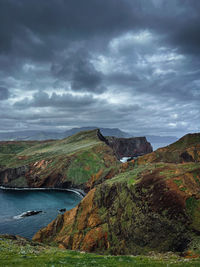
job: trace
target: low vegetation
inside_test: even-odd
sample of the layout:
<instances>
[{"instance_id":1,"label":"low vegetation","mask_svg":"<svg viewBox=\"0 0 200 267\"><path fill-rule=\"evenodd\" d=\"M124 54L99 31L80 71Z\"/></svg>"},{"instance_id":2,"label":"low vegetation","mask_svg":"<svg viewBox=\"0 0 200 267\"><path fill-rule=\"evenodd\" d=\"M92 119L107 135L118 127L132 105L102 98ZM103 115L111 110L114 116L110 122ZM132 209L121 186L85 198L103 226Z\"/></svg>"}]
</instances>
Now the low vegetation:
<instances>
[{"instance_id":1,"label":"low vegetation","mask_svg":"<svg viewBox=\"0 0 200 267\"><path fill-rule=\"evenodd\" d=\"M198 266L200 263L200 259L189 259L185 257L181 257L172 253L164 254L158 254L152 253L148 256L112 256L108 255L106 256L88 253L79 252L59 249L55 247L36 243L27 241L26 239L19 238L0 236L0 266L6 267L7 266L31 266L77 266L88 267L95 266L103 267L101 266L110 267L114 267L112 266L120 267L124 266L128 267L137 266L159 266Z\"/></svg>"},{"instance_id":2,"label":"low vegetation","mask_svg":"<svg viewBox=\"0 0 200 267\"><path fill-rule=\"evenodd\" d=\"M69 184L84 188L89 193L82 200L77 207L60 215L46 227L42 229L32 237L34 241L44 243L39 247L43 248L36 258L50 265L69 264L87 266L94 264L98 266L153 266L162 266L191 265L198 266L200 254L200 140L200 134L187 135L175 143L169 146L122 164L117 161L111 148L98 139L95 131L88 131L63 140L32 144L22 149L13 156L13 148L9 150L11 154L6 166L14 166L21 160L29 164L28 175L29 187L31 183L40 187L45 186L56 186L61 181L62 185ZM24 184L23 175L15 179L16 183ZM87 254L86 251L106 255ZM49 252L54 256L45 259ZM134 256L108 256L113 255L136 255ZM83 252L73 252L68 250L74 250ZM27 254L30 259L30 265L32 256ZM44 244L53 245L50 248ZM154 257L150 256L154 250ZM4 154L5 158L10 154ZM15 182L10 180L10 184Z\"/></svg>"}]
</instances>

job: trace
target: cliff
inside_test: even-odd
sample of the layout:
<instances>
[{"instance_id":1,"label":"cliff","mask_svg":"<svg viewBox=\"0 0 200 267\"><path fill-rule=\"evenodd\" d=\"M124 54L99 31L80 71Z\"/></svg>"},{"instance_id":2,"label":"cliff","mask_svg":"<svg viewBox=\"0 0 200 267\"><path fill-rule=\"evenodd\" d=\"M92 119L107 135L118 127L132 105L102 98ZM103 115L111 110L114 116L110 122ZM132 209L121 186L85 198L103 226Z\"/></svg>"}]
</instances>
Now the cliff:
<instances>
[{"instance_id":1,"label":"cliff","mask_svg":"<svg viewBox=\"0 0 200 267\"><path fill-rule=\"evenodd\" d=\"M91 185L87 183L92 178L90 177L103 178L109 173L112 168L117 168L119 164L111 148L98 138L97 130L82 132L70 137L61 140L57 140L25 142L0 142L0 185L11 187L45 187L66 188L77 187L88 191Z\"/></svg>"},{"instance_id":2,"label":"cliff","mask_svg":"<svg viewBox=\"0 0 200 267\"><path fill-rule=\"evenodd\" d=\"M145 254L152 250L162 252L171 251L185 253L189 251L195 255L200 255L200 226L199 222L200 218L200 151L199 140L200 134L196 134L187 136L170 146L156 152L139 158L128 163L121 164L121 167L115 177L107 180L93 188L81 202L77 207L58 217L45 228L36 233L33 239L42 242L52 242L57 243L59 247L76 250L116 254ZM185 159L181 156L185 151L192 156ZM169 156L170 151L176 151L174 158ZM160 157L156 158L158 152ZM180 163L176 163L179 158Z\"/></svg>"},{"instance_id":3,"label":"cliff","mask_svg":"<svg viewBox=\"0 0 200 267\"><path fill-rule=\"evenodd\" d=\"M118 159L120 159L124 157L135 157L139 156L149 153L151 153L153 150L151 145L148 141L147 143L146 137L142 137L124 138L108 137L107 140L109 146L113 149L114 153Z\"/></svg>"},{"instance_id":4,"label":"cliff","mask_svg":"<svg viewBox=\"0 0 200 267\"><path fill-rule=\"evenodd\" d=\"M121 155L126 157L125 151L129 151L133 155L137 154L132 145L134 141L131 139L120 139L121 145L119 146L119 142L111 143L102 135L98 129L89 131L81 132L67 138L60 140L36 141L0 142L0 185L10 187L40 187L69 188L74 187L83 189L87 192L95 185L115 175L120 167L120 164L116 157L121 149ZM147 152L142 138L138 144L137 140L137 151ZM125 148L125 146L129 147L131 148Z\"/></svg>"}]
</instances>

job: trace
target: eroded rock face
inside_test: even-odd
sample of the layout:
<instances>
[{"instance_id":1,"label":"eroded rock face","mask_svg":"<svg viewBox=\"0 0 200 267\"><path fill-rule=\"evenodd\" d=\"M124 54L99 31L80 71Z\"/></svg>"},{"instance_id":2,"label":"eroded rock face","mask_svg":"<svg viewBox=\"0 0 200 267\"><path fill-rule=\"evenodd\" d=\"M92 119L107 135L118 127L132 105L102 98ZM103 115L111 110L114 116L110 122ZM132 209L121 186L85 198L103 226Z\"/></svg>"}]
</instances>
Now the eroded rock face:
<instances>
[{"instance_id":1,"label":"eroded rock face","mask_svg":"<svg viewBox=\"0 0 200 267\"><path fill-rule=\"evenodd\" d=\"M151 153L153 150L151 145L148 141L147 143L146 137L140 137L126 138L108 137L104 137L98 129L97 135L100 140L104 142L113 149L114 153L118 159L120 159L124 157L135 157L139 156L149 153Z\"/></svg>"},{"instance_id":2,"label":"eroded rock face","mask_svg":"<svg viewBox=\"0 0 200 267\"><path fill-rule=\"evenodd\" d=\"M155 169L151 172L147 171L143 174L141 179L136 183L130 179L126 181L106 182L91 190L76 208L66 212L62 217L59 217L35 235L33 240L43 242L57 242L59 247L92 252L108 252L114 254L143 254L151 250L166 251L177 251L181 252L186 250L195 234L200 230L198 223L200 202L200 198L199 194L200 188L200 169L189 172L181 173L181 169L177 169L176 166L168 166L169 169ZM174 172L178 175L167 180L160 173L165 171L168 173Z\"/></svg>"},{"instance_id":3,"label":"eroded rock face","mask_svg":"<svg viewBox=\"0 0 200 267\"><path fill-rule=\"evenodd\" d=\"M72 210L65 213L62 218L62 226L58 223L57 219L50 224L35 235L33 239L41 242L48 241L53 241L58 243L60 247L71 249L77 249L91 252L94 251L108 251L113 254L138 254L153 249L161 251L184 251L191 240L191 233L198 226L194 224L195 219L191 216L189 209L187 212L187 201L190 201L191 195L198 203L198 192L200 188L191 173L185 174L185 178L181 175L176 177L176 180L184 180L182 188L188 183L187 191L182 191L176 184L173 179L167 182L160 176L158 171L154 170L152 174L144 175L138 184L130 184L125 181L114 183L104 183L90 191L78 206ZM200 180L199 172L197 177ZM55 227L59 224L59 229Z\"/></svg>"},{"instance_id":4,"label":"eroded rock face","mask_svg":"<svg viewBox=\"0 0 200 267\"><path fill-rule=\"evenodd\" d=\"M119 163L116 157L119 159L124 156L134 156L144 154L151 151L151 145L147 142L145 138L132 138L128 139L124 138L113 138L108 139L103 136L97 128L96 130L84 132L78 134L62 140L36 143L32 153L30 151L34 146L33 141L30 148L29 142L17 143L19 142L6 142L1 144L8 153L11 149L11 157L13 157L14 168L11 163L8 168L3 166L0 170L0 185L8 187L27 187L50 188L79 188L87 192L95 185L109 178L115 174L114 168L117 170ZM19 147L16 151L20 151L20 153L15 155L13 151L13 145ZM23 149L27 145L28 149L27 154Z\"/></svg>"},{"instance_id":5,"label":"eroded rock face","mask_svg":"<svg viewBox=\"0 0 200 267\"><path fill-rule=\"evenodd\" d=\"M118 159L120 159L124 157L135 157L140 156L145 154L150 153L153 151L151 144L148 142L147 141L145 137L124 138L109 137L108 139L108 143L109 145L113 150Z\"/></svg>"},{"instance_id":6,"label":"eroded rock face","mask_svg":"<svg viewBox=\"0 0 200 267\"><path fill-rule=\"evenodd\" d=\"M106 250L109 246L107 235L107 231L102 227L102 221L98 213L98 209L94 201L95 193L96 189L94 187L87 195L81 203L76 207L69 211L65 212L65 215L60 215L52 222L45 228L40 230L33 238L33 240L41 242L44 241L49 242L54 241L59 243L59 248L69 248L75 250L79 249L90 252L93 251L99 251ZM85 230L86 228L90 231Z\"/></svg>"},{"instance_id":7,"label":"eroded rock face","mask_svg":"<svg viewBox=\"0 0 200 267\"><path fill-rule=\"evenodd\" d=\"M55 220L45 228L41 230L34 236L34 240L42 242L56 242L62 248L83 250L85 251L118 254L144 254L154 250L162 252L167 251L174 251L182 252L188 249L196 247L196 243L200 238L200 164L197 160L199 143L197 138L197 143L186 142L184 145L175 144L172 148L177 150L177 154L175 154L174 163L168 163L168 153L165 149L165 155L163 154L160 162L155 162L154 152L134 161L122 164L123 168L112 178L105 181L92 189L76 208L66 212L60 219L61 225ZM175 163L184 150L192 151L195 147L195 153L189 153L196 158L187 157L185 162Z\"/></svg>"},{"instance_id":8,"label":"eroded rock face","mask_svg":"<svg viewBox=\"0 0 200 267\"><path fill-rule=\"evenodd\" d=\"M27 181L25 176L26 174L29 170L29 166L28 165L22 166L15 168L9 168L2 171L0 171L0 185L5 186L10 185L12 187L18 186L14 183L10 183L14 180L20 180L20 184L22 187L26 187L27 185Z\"/></svg>"}]
</instances>

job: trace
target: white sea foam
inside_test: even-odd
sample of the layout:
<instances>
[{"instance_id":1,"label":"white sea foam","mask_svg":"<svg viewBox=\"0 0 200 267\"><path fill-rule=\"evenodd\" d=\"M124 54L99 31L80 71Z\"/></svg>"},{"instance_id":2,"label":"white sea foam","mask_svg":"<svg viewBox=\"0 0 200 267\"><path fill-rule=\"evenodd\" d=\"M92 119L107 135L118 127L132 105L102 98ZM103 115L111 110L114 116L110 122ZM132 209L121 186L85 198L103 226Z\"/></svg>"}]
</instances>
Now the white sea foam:
<instances>
[{"instance_id":1,"label":"white sea foam","mask_svg":"<svg viewBox=\"0 0 200 267\"><path fill-rule=\"evenodd\" d=\"M132 158L130 157L124 157L119 160L123 163L124 163L128 161L128 159Z\"/></svg>"},{"instance_id":2,"label":"white sea foam","mask_svg":"<svg viewBox=\"0 0 200 267\"><path fill-rule=\"evenodd\" d=\"M29 212L31 211L26 211L28 212L24 212L18 215L14 216L13 215L13 219L21 219Z\"/></svg>"}]
</instances>

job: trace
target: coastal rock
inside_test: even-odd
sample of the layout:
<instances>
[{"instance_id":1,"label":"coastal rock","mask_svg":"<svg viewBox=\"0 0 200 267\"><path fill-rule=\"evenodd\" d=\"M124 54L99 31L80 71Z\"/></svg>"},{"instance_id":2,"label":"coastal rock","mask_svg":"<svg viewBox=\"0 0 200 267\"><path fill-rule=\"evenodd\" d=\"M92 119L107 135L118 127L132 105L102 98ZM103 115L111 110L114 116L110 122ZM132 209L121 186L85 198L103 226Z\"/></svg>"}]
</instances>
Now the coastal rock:
<instances>
[{"instance_id":1,"label":"coastal rock","mask_svg":"<svg viewBox=\"0 0 200 267\"><path fill-rule=\"evenodd\" d=\"M111 147L114 153L119 160L124 157L128 157L132 158L143 155L149 153L150 153L154 150L149 142L147 142L146 137L141 137L123 138L119 138L111 136L109 137L104 137L98 129L97 134L98 138L102 141L106 143L107 145Z\"/></svg>"},{"instance_id":2,"label":"coastal rock","mask_svg":"<svg viewBox=\"0 0 200 267\"><path fill-rule=\"evenodd\" d=\"M28 211L21 215L21 217L26 217L36 215L40 213L42 213L41 209L40 211Z\"/></svg>"},{"instance_id":3,"label":"coastal rock","mask_svg":"<svg viewBox=\"0 0 200 267\"><path fill-rule=\"evenodd\" d=\"M14 219L18 219L31 216L36 215L40 213L42 213L42 211L40 210L38 211L27 211L22 213L22 214L15 216L14 215Z\"/></svg>"},{"instance_id":4,"label":"coastal rock","mask_svg":"<svg viewBox=\"0 0 200 267\"><path fill-rule=\"evenodd\" d=\"M59 212L65 212L66 210L66 208L62 208L64 209L59 209Z\"/></svg>"},{"instance_id":5,"label":"coastal rock","mask_svg":"<svg viewBox=\"0 0 200 267\"><path fill-rule=\"evenodd\" d=\"M107 142L108 140L108 145L113 149L114 153L118 159L120 159L124 157L135 157L139 156L149 153L151 153L153 150L151 145L148 141L147 143L146 137L142 137L124 138L108 137Z\"/></svg>"},{"instance_id":6,"label":"coastal rock","mask_svg":"<svg viewBox=\"0 0 200 267\"><path fill-rule=\"evenodd\" d=\"M33 188L64 188L69 189L78 188L86 192L89 190L86 185L87 181L89 181L92 175L96 175L100 171L102 171L101 179L105 174L106 170L112 166L116 168L119 164L111 148L98 138L97 131L99 130L93 130L91 131L82 132L64 139L63 140L49 141L36 141L28 142L22 141L16 142L0 142L0 154L3 159L0 168L0 185L6 187L15 188L22 188L26 187Z\"/></svg>"},{"instance_id":7,"label":"coastal rock","mask_svg":"<svg viewBox=\"0 0 200 267\"><path fill-rule=\"evenodd\" d=\"M28 183L27 184L26 174L29 170L29 166L27 165L23 165L25 166L22 166L14 168L8 168L1 171L0 172L0 185L4 186L9 185L11 186L9 187L14 187L18 186L22 187L26 187ZM13 182L14 181L16 182Z\"/></svg>"},{"instance_id":8,"label":"coastal rock","mask_svg":"<svg viewBox=\"0 0 200 267\"><path fill-rule=\"evenodd\" d=\"M42 212L42 210L29 210L27 211L26 211L20 214L13 217L13 218L19 220L17 219L22 219L22 218L31 216L36 215Z\"/></svg>"},{"instance_id":9,"label":"coastal rock","mask_svg":"<svg viewBox=\"0 0 200 267\"><path fill-rule=\"evenodd\" d=\"M200 226L199 222L200 214L200 163L195 161L175 163L184 150L192 151L195 146L195 159L199 153L199 136L194 136L186 137L187 142L182 140L178 143L169 146L169 151L176 148L177 152L176 156L170 160L175 162L168 163L168 154L167 147L161 158L163 160L159 162L154 161L155 157L150 154L132 161L122 164L125 167L113 178L105 181L92 189L80 203L77 207L65 213L59 223L58 218L42 229L35 235L33 239L40 242L55 242L62 248L104 253L121 254L144 254L154 250L161 252L171 251L180 252L197 249L197 244L200 237ZM197 140L191 143L191 139Z\"/></svg>"},{"instance_id":10,"label":"coastal rock","mask_svg":"<svg viewBox=\"0 0 200 267\"><path fill-rule=\"evenodd\" d=\"M0 151L6 151L6 154L3 154L4 165L1 164L0 171L0 185L7 187L18 187L22 188L26 187L33 188L78 188L87 192L95 185L105 180L115 174L120 167L120 162L116 159L128 155L135 156L150 152L152 150L151 145L147 142L145 138L116 138L112 137L108 139L101 134L100 130L96 129L95 130L82 132L61 140L49 141L36 141L28 142L22 141L16 142L0 142Z\"/></svg>"}]
</instances>

